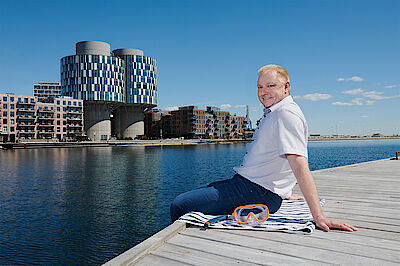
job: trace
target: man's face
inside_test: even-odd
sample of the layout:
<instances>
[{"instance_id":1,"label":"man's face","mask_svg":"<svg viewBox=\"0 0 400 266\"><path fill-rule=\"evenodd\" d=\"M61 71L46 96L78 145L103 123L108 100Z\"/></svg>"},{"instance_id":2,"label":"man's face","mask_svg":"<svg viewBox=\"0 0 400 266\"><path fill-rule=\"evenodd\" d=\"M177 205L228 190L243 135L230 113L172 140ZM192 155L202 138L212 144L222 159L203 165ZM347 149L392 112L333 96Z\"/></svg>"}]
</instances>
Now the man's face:
<instances>
[{"instance_id":1,"label":"man's face","mask_svg":"<svg viewBox=\"0 0 400 266\"><path fill-rule=\"evenodd\" d=\"M279 102L284 98L289 95L287 90L285 88L285 86L289 86L289 83L283 84L278 75L280 75L275 71L271 70L263 74L259 77L257 86L258 88L258 96L260 101L264 107L268 108L275 104ZM287 93L285 95L285 90Z\"/></svg>"}]
</instances>

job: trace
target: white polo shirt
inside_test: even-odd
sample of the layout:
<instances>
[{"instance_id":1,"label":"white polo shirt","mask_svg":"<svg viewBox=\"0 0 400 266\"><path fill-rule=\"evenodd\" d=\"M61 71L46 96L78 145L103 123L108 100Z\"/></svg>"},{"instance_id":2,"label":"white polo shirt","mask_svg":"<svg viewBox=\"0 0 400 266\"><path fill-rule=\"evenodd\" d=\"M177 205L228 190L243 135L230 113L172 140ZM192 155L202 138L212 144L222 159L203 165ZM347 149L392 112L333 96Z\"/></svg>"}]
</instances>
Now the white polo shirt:
<instances>
[{"instance_id":1,"label":"white polo shirt","mask_svg":"<svg viewBox=\"0 0 400 266\"><path fill-rule=\"evenodd\" d=\"M296 183L296 179L287 159L285 154L296 154L308 158L307 146L308 136L308 129L306 121L300 108L293 100L290 95L269 108L264 109L264 116L256 130L253 137L253 141L249 146L246 154L240 167L234 167L234 171L253 182L260 185L282 197L284 199L290 196L293 188Z\"/></svg>"}]
</instances>

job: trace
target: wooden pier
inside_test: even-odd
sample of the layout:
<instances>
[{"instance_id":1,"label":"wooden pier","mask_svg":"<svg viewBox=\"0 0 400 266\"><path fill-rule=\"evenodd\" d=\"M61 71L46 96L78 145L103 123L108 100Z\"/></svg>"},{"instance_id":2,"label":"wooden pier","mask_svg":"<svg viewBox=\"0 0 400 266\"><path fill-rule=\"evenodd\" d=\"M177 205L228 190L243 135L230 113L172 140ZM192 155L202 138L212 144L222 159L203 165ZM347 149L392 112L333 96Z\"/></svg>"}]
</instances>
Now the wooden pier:
<instances>
[{"instance_id":1,"label":"wooden pier","mask_svg":"<svg viewBox=\"0 0 400 266\"><path fill-rule=\"evenodd\" d=\"M319 190L320 197L327 200L323 210L326 216L346 222L358 228L357 232L348 232L333 230L327 233L319 230L310 235L299 235L276 232L238 230L203 230L198 227L186 227L184 223L176 222L148 239L110 261L105 265L237 265L325 265L329 264L344 265L400 265L400 161L387 159L376 161L312 172ZM295 192L300 193L297 186Z\"/></svg>"}]
</instances>

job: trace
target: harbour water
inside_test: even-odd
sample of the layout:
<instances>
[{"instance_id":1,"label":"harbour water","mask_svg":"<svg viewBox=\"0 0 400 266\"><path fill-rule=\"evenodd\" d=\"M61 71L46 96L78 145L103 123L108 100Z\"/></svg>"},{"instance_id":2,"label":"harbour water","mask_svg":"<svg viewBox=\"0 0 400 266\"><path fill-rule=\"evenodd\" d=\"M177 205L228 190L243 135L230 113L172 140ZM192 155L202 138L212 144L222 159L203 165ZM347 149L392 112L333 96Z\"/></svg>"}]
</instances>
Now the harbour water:
<instances>
[{"instance_id":1,"label":"harbour water","mask_svg":"<svg viewBox=\"0 0 400 266\"><path fill-rule=\"evenodd\" d=\"M0 151L0 264L100 264L105 262L142 241L169 224L169 204L174 197L180 193L213 181L230 177L234 174L232 168L240 163L246 151L246 144L186 146L150 147L103 147L15 150ZM392 157L400 150L400 140L362 140L309 142L309 158L310 168L314 170Z\"/></svg>"}]
</instances>

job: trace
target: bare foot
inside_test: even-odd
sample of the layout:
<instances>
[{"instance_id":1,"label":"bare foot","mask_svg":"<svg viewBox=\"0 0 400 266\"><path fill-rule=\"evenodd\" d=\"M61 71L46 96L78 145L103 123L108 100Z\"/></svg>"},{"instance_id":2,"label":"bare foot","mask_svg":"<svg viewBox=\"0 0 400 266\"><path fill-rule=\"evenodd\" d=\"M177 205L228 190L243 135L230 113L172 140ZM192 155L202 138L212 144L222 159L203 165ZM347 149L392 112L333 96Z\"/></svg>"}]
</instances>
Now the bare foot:
<instances>
[{"instance_id":1,"label":"bare foot","mask_svg":"<svg viewBox=\"0 0 400 266\"><path fill-rule=\"evenodd\" d=\"M301 196L296 194L292 194L291 196L286 199L289 200L304 200L304 197Z\"/></svg>"}]
</instances>

